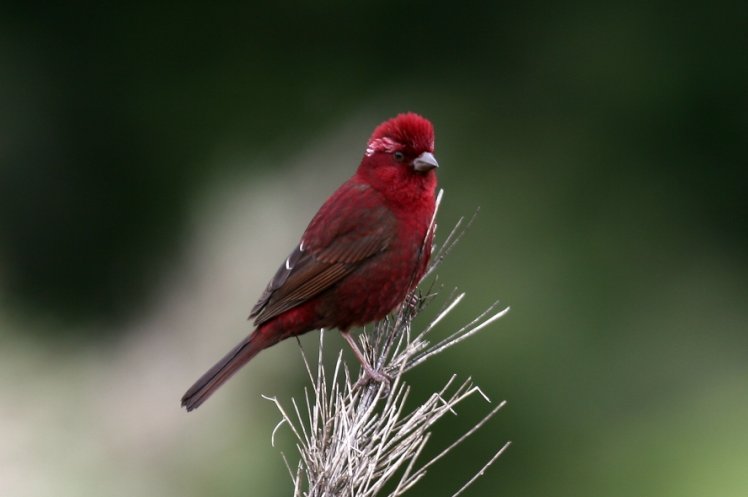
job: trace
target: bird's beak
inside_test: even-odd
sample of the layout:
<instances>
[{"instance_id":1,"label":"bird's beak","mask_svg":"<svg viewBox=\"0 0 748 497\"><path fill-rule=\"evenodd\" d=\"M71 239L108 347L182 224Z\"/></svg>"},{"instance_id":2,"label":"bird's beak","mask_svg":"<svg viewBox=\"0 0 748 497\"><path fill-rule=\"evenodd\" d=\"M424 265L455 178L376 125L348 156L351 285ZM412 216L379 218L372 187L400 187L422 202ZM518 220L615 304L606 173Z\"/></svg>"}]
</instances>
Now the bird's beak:
<instances>
[{"instance_id":1,"label":"bird's beak","mask_svg":"<svg viewBox=\"0 0 748 497\"><path fill-rule=\"evenodd\" d=\"M413 170L421 172L425 172L438 167L438 163L436 159L432 153L428 152L424 152L413 160L412 164Z\"/></svg>"}]
</instances>

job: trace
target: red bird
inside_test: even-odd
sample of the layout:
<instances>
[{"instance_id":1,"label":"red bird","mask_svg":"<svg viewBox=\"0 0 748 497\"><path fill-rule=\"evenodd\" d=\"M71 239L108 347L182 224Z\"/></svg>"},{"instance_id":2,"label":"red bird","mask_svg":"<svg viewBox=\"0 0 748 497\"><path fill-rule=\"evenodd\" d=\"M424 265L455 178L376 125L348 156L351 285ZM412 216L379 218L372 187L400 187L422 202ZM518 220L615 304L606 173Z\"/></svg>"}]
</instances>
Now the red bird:
<instances>
[{"instance_id":1,"label":"red bird","mask_svg":"<svg viewBox=\"0 0 748 497\"><path fill-rule=\"evenodd\" d=\"M190 411L198 407L218 388L260 351L287 338L320 328L338 328L371 378L381 381L386 377L371 368L348 333L351 329L383 318L400 304L423 276L431 253L433 231L429 229L435 210L436 173L437 162L434 156L434 135L432 123L415 113L405 113L380 124L369 138L364 156L355 174L335 191L312 219L298 245L280 267L251 311L256 329L199 379L183 396L180 403Z\"/></svg>"}]
</instances>

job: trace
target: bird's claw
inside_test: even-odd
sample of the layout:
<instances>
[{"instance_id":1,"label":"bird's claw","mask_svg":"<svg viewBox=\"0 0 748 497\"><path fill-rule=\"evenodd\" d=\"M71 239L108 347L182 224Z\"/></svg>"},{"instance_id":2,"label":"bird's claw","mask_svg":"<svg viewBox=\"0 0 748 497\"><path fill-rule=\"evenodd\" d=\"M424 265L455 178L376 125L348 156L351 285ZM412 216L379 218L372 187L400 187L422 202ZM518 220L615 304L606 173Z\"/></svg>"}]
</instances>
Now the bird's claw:
<instances>
[{"instance_id":1,"label":"bird's claw","mask_svg":"<svg viewBox=\"0 0 748 497\"><path fill-rule=\"evenodd\" d=\"M421 305L423 298L418 290L411 292L406 298L405 303L411 310L417 310Z\"/></svg>"},{"instance_id":2,"label":"bird's claw","mask_svg":"<svg viewBox=\"0 0 748 497\"><path fill-rule=\"evenodd\" d=\"M393 378L382 372L374 370L374 368L364 368L362 377L357 381L353 388L355 390L362 388L373 381L382 385L381 397L385 397L390 394Z\"/></svg>"}]
</instances>

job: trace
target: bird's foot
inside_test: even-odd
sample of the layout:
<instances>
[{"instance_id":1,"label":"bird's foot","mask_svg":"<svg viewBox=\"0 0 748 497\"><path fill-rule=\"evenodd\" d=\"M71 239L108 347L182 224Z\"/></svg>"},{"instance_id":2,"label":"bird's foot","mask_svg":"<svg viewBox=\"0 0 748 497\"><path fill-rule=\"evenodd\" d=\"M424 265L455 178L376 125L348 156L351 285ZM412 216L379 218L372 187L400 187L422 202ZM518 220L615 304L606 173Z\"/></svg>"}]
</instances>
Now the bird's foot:
<instances>
[{"instance_id":1,"label":"bird's foot","mask_svg":"<svg viewBox=\"0 0 748 497\"><path fill-rule=\"evenodd\" d=\"M406 296L404 304L411 308L411 310L418 310L422 305L424 299L420 293L420 291L416 290Z\"/></svg>"},{"instance_id":2,"label":"bird's foot","mask_svg":"<svg viewBox=\"0 0 748 497\"><path fill-rule=\"evenodd\" d=\"M364 369L362 377L357 381L353 388L355 390L364 387L372 382L379 383L382 387L381 394L380 392L381 397L386 397L390 392L393 380L393 378L383 372L377 371L367 364L362 368Z\"/></svg>"}]
</instances>

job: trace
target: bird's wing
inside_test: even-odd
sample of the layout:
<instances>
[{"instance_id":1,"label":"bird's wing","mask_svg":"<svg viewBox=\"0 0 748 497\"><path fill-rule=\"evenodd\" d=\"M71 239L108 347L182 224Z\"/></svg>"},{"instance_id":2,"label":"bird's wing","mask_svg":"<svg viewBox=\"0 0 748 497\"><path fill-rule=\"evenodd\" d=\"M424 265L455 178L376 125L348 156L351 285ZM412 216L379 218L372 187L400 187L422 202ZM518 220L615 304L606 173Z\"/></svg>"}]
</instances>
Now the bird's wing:
<instances>
[{"instance_id":1,"label":"bird's wing","mask_svg":"<svg viewBox=\"0 0 748 497\"><path fill-rule=\"evenodd\" d=\"M378 193L366 185L346 183L326 202L311 222L299 244L279 268L250 313L250 318L254 318L257 326L288 310L301 304L334 285L360 265L365 260L387 249L396 231L396 219L392 212L382 203Z\"/></svg>"}]
</instances>

